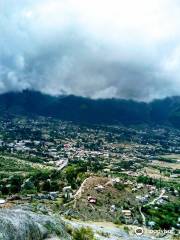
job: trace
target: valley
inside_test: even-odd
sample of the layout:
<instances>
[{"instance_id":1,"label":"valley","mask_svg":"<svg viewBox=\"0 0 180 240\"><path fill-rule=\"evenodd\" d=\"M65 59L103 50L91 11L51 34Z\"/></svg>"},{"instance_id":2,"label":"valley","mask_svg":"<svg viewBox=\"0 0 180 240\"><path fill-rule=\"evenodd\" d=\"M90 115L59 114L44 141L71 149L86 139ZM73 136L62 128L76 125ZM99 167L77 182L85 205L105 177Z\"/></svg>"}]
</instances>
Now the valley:
<instances>
[{"instance_id":1,"label":"valley","mask_svg":"<svg viewBox=\"0 0 180 240\"><path fill-rule=\"evenodd\" d=\"M22 208L30 208L31 212L48 216L55 216L63 219L70 229L69 233L72 238L77 226L76 222L85 223L78 225L80 229L84 226L91 228L97 239L119 239L123 238L136 239L135 229L142 226L146 232L143 239L160 238L162 234L149 235L148 231L166 230L172 233L166 235L166 239L176 239L179 233L180 223L179 201L180 185L180 166L179 162L180 150L180 130L172 127L156 125L152 126L146 125L127 126L119 125L92 125L67 122L52 118L17 116L11 115L8 119L1 116L0 137L0 211ZM104 238L98 237L99 230L95 231L93 223L101 222L114 224L115 231L119 230L119 237L104 237L109 234L103 227ZM88 224L89 220L92 222L92 226Z\"/></svg>"}]
</instances>

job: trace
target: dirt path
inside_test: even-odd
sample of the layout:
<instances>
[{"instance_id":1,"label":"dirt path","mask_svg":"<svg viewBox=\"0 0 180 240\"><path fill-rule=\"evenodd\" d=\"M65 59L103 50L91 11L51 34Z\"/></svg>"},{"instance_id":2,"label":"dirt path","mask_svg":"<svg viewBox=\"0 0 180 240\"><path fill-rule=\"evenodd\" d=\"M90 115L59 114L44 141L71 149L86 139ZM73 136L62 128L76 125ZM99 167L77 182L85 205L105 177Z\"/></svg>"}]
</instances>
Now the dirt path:
<instances>
[{"instance_id":1,"label":"dirt path","mask_svg":"<svg viewBox=\"0 0 180 240\"><path fill-rule=\"evenodd\" d=\"M108 222L83 222L76 220L71 220L63 219L66 223L70 224L73 228L90 227L93 231L97 240L139 240L147 240L158 239L153 237L147 236L141 236L140 238L135 235L134 231L134 229L132 233L132 229L136 228L134 227L136 226L130 226L132 227L130 235L123 229L124 225L120 226L118 226L112 223Z\"/></svg>"}]
</instances>

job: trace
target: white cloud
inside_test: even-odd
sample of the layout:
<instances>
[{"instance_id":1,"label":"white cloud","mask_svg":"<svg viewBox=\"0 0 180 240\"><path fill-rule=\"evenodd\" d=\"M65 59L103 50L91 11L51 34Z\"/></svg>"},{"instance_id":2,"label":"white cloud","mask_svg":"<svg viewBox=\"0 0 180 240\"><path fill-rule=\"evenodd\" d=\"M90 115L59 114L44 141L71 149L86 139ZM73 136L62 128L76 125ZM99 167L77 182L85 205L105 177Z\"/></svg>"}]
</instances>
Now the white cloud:
<instances>
[{"instance_id":1,"label":"white cloud","mask_svg":"<svg viewBox=\"0 0 180 240\"><path fill-rule=\"evenodd\" d=\"M155 97L161 97L180 94L180 44L180 32L179 28L180 20L179 12L180 4L178 0L110 0L33 0L1 0L0 5L0 92L12 90L20 90L28 87L54 94L66 93L92 97L119 97L143 100L149 100Z\"/></svg>"}]
</instances>

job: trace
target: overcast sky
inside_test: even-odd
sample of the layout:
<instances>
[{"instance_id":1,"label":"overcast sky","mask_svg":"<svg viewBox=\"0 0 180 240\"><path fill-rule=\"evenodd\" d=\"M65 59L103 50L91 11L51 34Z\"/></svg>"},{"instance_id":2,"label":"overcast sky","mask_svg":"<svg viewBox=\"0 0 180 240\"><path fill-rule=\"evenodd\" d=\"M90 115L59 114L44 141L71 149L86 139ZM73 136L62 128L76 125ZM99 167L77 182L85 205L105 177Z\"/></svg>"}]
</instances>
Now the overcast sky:
<instances>
[{"instance_id":1,"label":"overcast sky","mask_svg":"<svg viewBox=\"0 0 180 240\"><path fill-rule=\"evenodd\" d=\"M96 98L128 98L148 101L152 99L175 95L180 95L180 0L174 0L0 0L0 93L9 91L29 88L52 94L72 94Z\"/></svg>"}]
</instances>

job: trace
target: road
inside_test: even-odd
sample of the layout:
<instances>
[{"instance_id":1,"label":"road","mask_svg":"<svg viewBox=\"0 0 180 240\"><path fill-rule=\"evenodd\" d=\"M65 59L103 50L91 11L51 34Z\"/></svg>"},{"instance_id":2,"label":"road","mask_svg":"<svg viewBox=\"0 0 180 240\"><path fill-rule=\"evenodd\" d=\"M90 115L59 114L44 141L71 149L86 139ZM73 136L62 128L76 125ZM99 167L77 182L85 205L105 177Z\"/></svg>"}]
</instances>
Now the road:
<instances>
[{"instance_id":1,"label":"road","mask_svg":"<svg viewBox=\"0 0 180 240\"><path fill-rule=\"evenodd\" d=\"M58 166L58 170L62 170L64 168L68 165L68 160L64 160L64 161L60 166L58 163L59 161L56 162L56 166Z\"/></svg>"},{"instance_id":2,"label":"road","mask_svg":"<svg viewBox=\"0 0 180 240\"><path fill-rule=\"evenodd\" d=\"M146 220L145 216L142 212L141 207L139 207L139 211L141 215L144 227L146 224Z\"/></svg>"},{"instance_id":3,"label":"road","mask_svg":"<svg viewBox=\"0 0 180 240\"><path fill-rule=\"evenodd\" d=\"M158 200L162 198L166 191L164 190L166 189L163 189L160 194L159 197L156 198L149 203L144 206L153 205L158 201Z\"/></svg>"},{"instance_id":4,"label":"road","mask_svg":"<svg viewBox=\"0 0 180 240\"><path fill-rule=\"evenodd\" d=\"M144 206L154 205L158 200L162 198L162 197L165 193L166 192L165 189L163 189L158 197L154 199L149 203L143 206L146 207ZM139 207L139 211L141 215L143 222L144 227L146 224L146 220L145 216L142 211L141 208L142 207Z\"/></svg>"}]
</instances>

